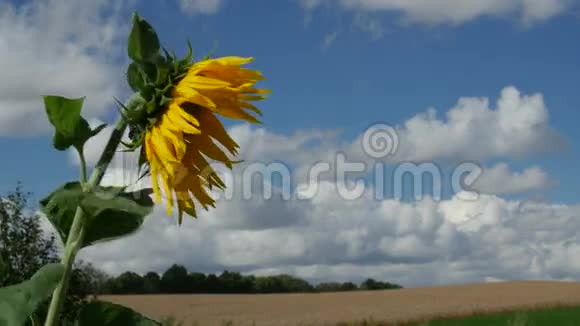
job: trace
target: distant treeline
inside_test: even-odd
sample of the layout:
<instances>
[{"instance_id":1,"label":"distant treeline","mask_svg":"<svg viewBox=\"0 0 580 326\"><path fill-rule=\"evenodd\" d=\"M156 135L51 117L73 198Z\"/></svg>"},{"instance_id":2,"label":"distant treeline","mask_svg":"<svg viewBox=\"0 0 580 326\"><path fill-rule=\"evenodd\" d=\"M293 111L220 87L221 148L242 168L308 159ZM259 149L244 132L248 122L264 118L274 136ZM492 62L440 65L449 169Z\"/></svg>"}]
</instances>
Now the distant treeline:
<instances>
[{"instance_id":1,"label":"distant treeline","mask_svg":"<svg viewBox=\"0 0 580 326\"><path fill-rule=\"evenodd\" d=\"M302 293L371 290L400 289L400 285L368 279L358 285L350 282L342 283L332 282L313 285L302 279L288 275L264 276L241 275L241 273L225 271L219 275L190 272L184 267L179 265L173 265L161 275L152 271L142 276L132 272L126 272L116 277L107 279L101 287L102 294L187 294L191 293L218 294L256 294L279 293Z\"/></svg>"}]
</instances>

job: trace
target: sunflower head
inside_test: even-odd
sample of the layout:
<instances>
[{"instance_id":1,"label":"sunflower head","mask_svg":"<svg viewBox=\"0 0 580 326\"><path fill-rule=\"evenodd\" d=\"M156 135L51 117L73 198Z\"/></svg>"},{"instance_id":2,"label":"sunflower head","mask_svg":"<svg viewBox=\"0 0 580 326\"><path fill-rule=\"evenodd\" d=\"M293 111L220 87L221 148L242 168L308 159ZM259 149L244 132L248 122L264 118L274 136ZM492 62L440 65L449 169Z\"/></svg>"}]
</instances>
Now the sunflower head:
<instances>
[{"instance_id":1,"label":"sunflower head","mask_svg":"<svg viewBox=\"0 0 580 326\"><path fill-rule=\"evenodd\" d=\"M167 199L168 214L171 215L176 202L180 224L184 212L196 218L196 205L205 209L216 204L207 191L215 187L223 189L225 184L210 165L210 161L222 163L231 169L234 162L231 157L237 155L238 145L227 133L218 116L258 123L261 111L251 103L263 99L268 90L255 88L255 83L263 79L260 72L242 67L254 59L233 56L217 58L205 58L194 63L191 46L188 42L188 54L181 60L164 49L162 56L159 50L148 55L134 56L127 73L130 87L141 94L146 104L136 110L123 112L130 125L130 143L126 144L130 150L140 149L140 168L145 167L144 171L151 176L156 200L160 202L162 190ZM144 20L134 20L132 35L139 23L146 23L145 27L137 27L140 34L153 30Z\"/></svg>"}]
</instances>

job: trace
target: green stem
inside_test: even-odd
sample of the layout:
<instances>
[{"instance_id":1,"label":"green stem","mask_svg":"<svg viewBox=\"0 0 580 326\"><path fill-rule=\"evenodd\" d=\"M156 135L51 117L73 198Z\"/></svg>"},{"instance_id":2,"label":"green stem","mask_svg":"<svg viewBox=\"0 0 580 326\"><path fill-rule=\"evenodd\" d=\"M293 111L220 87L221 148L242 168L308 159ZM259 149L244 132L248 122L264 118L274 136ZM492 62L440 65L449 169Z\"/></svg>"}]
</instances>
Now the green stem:
<instances>
[{"instance_id":1,"label":"green stem","mask_svg":"<svg viewBox=\"0 0 580 326\"><path fill-rule=\"evenodd\" d=\"M87 181L87 167L86 160L84 154L83 148L77 148L77 151L79 155L80 163L80 180L83 187L84 187Z\"/></svg>"},{"instance_id":2,"label":"green stem","mask_svg":"<svg viewBox=\"0 0 580 326\"><path fill-rule=\"evenodd\" d=\"M52 298L46 320L45 326L53 326L58 325L58 321L59 313L65 298L73 268L75 257L82 245L85 231L85 215L82 209L78 207L75 214L71 228L68 235L64 250L64 254L60 262L65 266L65 271L57 287L53 293ZM85 188L83 187L84 191L90 192L94 188L99 185L113 157L127 127L127 121L122 117L120 117L91 176ZM128 102L126 106L129 110L135 109L142 104L142 99L137 93ZM81 157L81 175L86 175L86 165L81 151L79 151ZM85 169L83 174L82 169Z\"/></svg>"}]
</instances>

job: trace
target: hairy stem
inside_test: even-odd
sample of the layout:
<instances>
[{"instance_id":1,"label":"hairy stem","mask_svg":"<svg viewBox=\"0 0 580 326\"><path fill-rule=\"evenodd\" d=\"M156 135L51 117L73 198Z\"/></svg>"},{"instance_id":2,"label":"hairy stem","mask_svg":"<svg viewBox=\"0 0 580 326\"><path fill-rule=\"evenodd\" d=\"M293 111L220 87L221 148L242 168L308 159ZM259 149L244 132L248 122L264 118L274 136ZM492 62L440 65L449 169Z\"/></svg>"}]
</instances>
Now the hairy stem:
<instances>
[{"instance_id":1,"label":"hairy stem","mask_svg":"<svg viewBox=\"0 0 580 326\"><path fill-rule=\"evenodd\" d=\"M77 151L79 155L80 165L80 177L81 185L84 187L87 181L87 166L85 157L84 152L82 148L78 149L77 147Z\"/></svg>"},{"instance_id":2,"label":"hairy stem","mask_svg":"<svg viewBox=\"0 0 580 326\"><path fill-rule=\"evenodd\" d=\"M75 214L74 219L65 244L64 253L61 262L65 266L65 271L57 287L53 293L52 298L46 320L45 326L54 326L58 325L59 313L65 298L73 268L75 257L82 245L85 231L85 215L82 209L78 207ZM117 148L121 141L124 133L127 127L127 121L121 116L116 124L107 144L99 159L87 184L83 187L84 191L90 192L94 188L99 185L104 175L106 170L113 158ZM142 100L140 96L136 94L128 102L126 106L130 110L135 109L142 104ZM82 151L78 151L81 157L81 176L85 175L86 182L86 165Z\"/></svg>"}]
</instances>

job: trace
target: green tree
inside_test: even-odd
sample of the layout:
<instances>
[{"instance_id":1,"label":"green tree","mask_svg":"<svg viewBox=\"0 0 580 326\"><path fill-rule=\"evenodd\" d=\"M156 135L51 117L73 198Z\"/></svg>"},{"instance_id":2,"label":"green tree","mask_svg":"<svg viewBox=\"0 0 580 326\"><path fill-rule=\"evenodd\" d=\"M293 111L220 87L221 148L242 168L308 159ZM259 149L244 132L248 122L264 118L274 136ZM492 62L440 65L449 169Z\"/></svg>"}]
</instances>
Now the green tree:
<instances>
[{"instance_id":1,"label":"green tree","mask_svg":"<svg viewBox=\"0 0 580 326\"><path fill-rule=\"evenodd\" d=\"M143 280L144 284L143 284L145 292L146 293L151 294L155 294L160 293L161 289L161 278L158 273L154 272L148 272L148 273L144 275Z\"/></svg>"},{"instance_id":2,"label":"green tree","mask_svg":"<svg viewBox=\"0 0 580 326\"><path fill-rule=\"evenodd\" d=\"M202 273L198 273L194 272L195 273L190 273L188 276L188 281L189 293L208 293L207 279L206 275Z\"/></svg>"},{"instance_id":3,"label":"green tree","mask_svg":"<svg viewBox=\"0 0 580 326\"><path fill-rule=\"evenodd\" d=\"M286 293L297 293L312 292L314 289L308 282L302 279L286 274L275 276L278 280L280 285L280 291Z\"/></svg>"},{"instance_id":4,"label":"green tree","mask_svg":"<svg viewBox=\"0 0 580 326\"><path fill-rule=\"evenodd\" d=\"M67 316L65 320L73 320L83 306L92 300L96 300L98 294L104 294L104 285L108 279L108 275L99 270L89 263L79 260L75 264L71 275L69 291L63 305L63 315Z\"/></svg>"},{"instance_id":5,"label":"green tree","mask_svg":"<svg viewBox=\"0 0 580 326\"><path fill-rule=\"evenodd\" d=\"M18 184L15 191L9 193L5 196L0 198L0 255L2 259L6 264L7 272L6 276L0 280L0 287L16 284L25 281L36 272L39 268L48 263L53 263L58 261L58 254L56 240L54 236L47 236L41 227L40 216L32 212L28 206L28 200L30 193L23 192L21 185Z\"/></svg>"},{"instance_id":6,"label":"green tree","mask_svg":"<svg viewBox=\"0 0 580 326\"><path fill-rule=\"evenodd\" d=\"M133 272L126 272L111 280L108 285L109 291L113 294L145 294L145 283L143 278L139 275Z\"/></svg>"},{"instance_id":7,"label":"green tree","mask_svg":"<svg viewBox=\"0 0 580 326\"><path fill-rule=\"evenodd\" d=\"M209 274L206 279L206 283L205 288L207 293L219 293L221 287L219 278L214 274Z\"/></svg>"},{"instance_id":8,"label":"green tree","mask_svg":"<svg viewBox=\"0 0 580 326\"><path fill-rule=\"evenodd\" d=\"M161 281L161 286L163 293L187 293L188 289L188 281L189 281L187 269L183 266L175 264L162 274Z\"/></svg>"},{"instance_id":9,"label":"green tree","mask_svg":"<svg viewBox=\"0 0 580 326\"><path fill-rule=\"evenodd\" d=\"M368 279L361 283L360 288L364 290L380 290L395 289L399 289L403 287L399 285L387 282L383 282L377 281L371 278Z\"/></svg>"},{"instance_id":10,"label":"green tree","mask_svg":"<svg viewBox=\"0 0 580 326\"><path fill-rule=\"evenodd\" d=\"M243 276L237 272L231 272L226 270L219 276L220 288L220 293L251 293L253 289L253 284L252 280Z\"/></svg>"},{"instance_id":11,"label":"green tree","mask_svg":"<svg viewBox=\"0 0 580 326\"><path fill-rule=\"evenodd\" d=\"M315 288L317 292L338 292L342 290L342 284L337 282L325 282L317 285Z\"/></svg>"},{"instance_id":12,"label":"green tree","mask_svg":"<svg viewBox=\"0 0 580 326\"><path fill-rule=\"evenodd\" d=\"M342 291L354 291L358 290L358 286L355 284L351 282L346 282L341 284L340 289Z\"/></svg>"}]
</instances>

